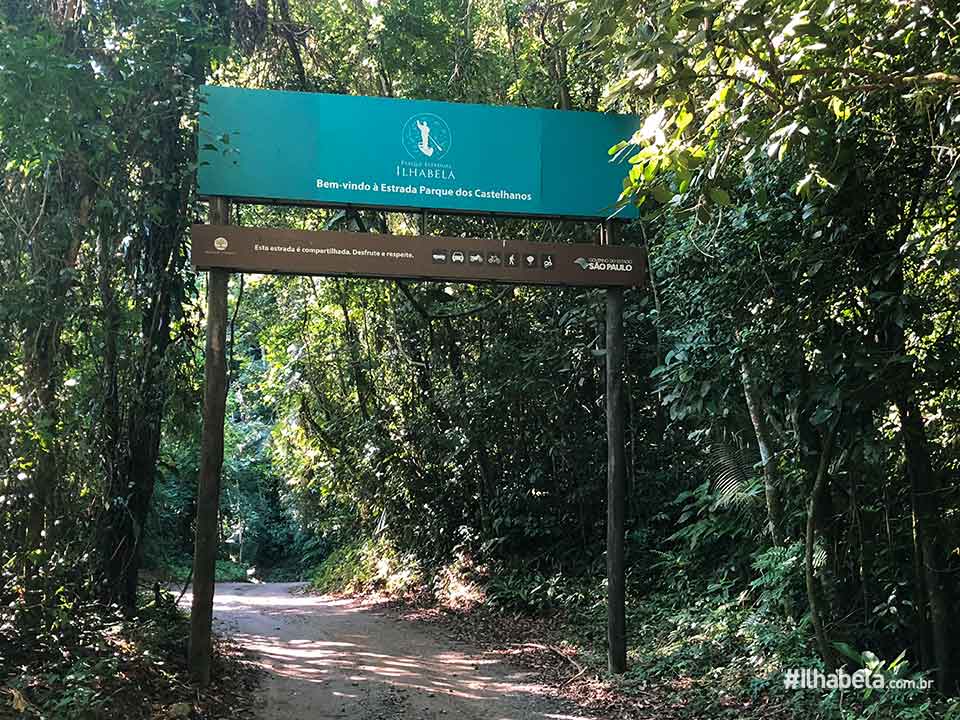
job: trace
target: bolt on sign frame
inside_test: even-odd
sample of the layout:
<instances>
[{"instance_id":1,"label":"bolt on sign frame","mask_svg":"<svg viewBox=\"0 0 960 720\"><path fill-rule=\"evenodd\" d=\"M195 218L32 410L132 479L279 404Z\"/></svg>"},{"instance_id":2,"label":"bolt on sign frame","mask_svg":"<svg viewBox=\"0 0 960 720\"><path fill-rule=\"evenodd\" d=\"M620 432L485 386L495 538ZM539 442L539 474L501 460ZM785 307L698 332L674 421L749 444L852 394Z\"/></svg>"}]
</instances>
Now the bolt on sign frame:
<instances>
[{"instance_id":1,"label":"bolt on sign frame","mask_svg":"<svg viewBox=\"0 0 960 720\"><path fill-rule=\"evenodd\" d=\"M646 285L646 259L642 248L612 244L618 227L637 215L635 207L617 203L626 169L611 148L632 137L640 125L636 116L204 86L199 133L198 191L209 203L209 223L192 226L192 262L197 269L209 271L203 424L198 494L189 659L192 679L202 686L209 682L220 475L223 461L226 384L227 291L230 272L244 272L606 288L606 374L608 454L607 477L608 666L613 673L626 668L624 570L625 458L623 385L623 289ZM410 212L602 221L601 243L596 245L427 236L424 225L420 236L239 227L230 224L230 202L322 207L367 208L389 212Z\"/></svg>"}]
</instances>

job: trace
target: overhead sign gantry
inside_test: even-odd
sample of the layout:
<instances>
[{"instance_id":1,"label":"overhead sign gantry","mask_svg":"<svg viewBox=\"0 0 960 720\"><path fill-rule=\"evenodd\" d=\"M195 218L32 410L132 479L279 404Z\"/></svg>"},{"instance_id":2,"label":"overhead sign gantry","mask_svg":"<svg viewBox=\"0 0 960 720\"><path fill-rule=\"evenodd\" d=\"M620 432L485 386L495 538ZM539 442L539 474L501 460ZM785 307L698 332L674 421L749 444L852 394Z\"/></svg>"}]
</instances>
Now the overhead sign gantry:
<instances>
[{"instance_id":1,"label":"overhead sign gantry","mask_svg":"<svg viewBox=\"0 0 960 720\"><path fill-rule=\"evenodd\" d=\"M617 203L627 168L609 159L609 149L635 134L639 118L622 115L204 86L199 129L198 191L210 204L210 224L192 226L192 262L197 269L209 271L203 426L198 491L189 659L192 679L203 686L209 682L220 475L223 460L226 393L227 290L230 272L246 272L607 288L606 328L608 664L613 673L626 667L624 541L625 475L623 372L623 289L645 285L646 268L643 248L611 243L617 226L637 216L635 207ZM381 210L600 221L600 243L558 243L428 236L422 223L420 236L239 227L230 224L230 202Z\"/></svg>"}]
</instances>

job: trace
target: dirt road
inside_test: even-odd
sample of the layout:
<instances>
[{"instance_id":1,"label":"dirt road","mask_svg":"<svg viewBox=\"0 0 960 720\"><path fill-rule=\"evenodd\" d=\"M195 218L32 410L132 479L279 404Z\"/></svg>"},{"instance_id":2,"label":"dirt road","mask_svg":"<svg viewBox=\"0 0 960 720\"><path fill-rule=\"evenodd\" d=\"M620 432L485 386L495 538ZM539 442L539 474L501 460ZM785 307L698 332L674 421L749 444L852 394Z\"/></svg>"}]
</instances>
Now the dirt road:
<instances>
[{"instance_id":1,"label":"dirt road","mask_svg":"<svg viewBox=\"0 0 960 720\"><path fill-rule=\"evenodd\" d=\"M218 584L214 607L216 628L258 655L267 674L261 691L262 701L258 717L264 720L501 720L591 720L550 696L547 690L533 682L528 673L503 662L438 637L430 630L374 613L353 601L295 594L298 584L272 583L264 584ZM189 606L189 593L182 601Z\"/></svg>"}]
</instances>

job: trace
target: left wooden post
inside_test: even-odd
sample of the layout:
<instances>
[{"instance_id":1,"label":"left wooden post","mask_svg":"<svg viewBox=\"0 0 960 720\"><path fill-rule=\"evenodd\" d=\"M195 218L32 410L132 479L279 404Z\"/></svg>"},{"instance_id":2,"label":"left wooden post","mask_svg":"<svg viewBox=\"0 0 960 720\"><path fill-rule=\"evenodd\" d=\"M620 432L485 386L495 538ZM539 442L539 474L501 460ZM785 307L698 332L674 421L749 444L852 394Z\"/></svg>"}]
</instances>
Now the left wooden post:
<instances>
[{"instance_id":1,"label":"left wooden post","mask_svg":"<svg viewBox=\"0 0 960 720\"><path fill-rule=\"evenodd\" d=\"M220 477L224 455L224 428L227 385L226 351L227 303L229 272L221 269L211 269L208 274L203 419L197 501L190 638L189 645L189 669L191 681L202 688L209 684L211 671L213 602L215 585L215 563L218 551L218 524ZM228 199L215 198L210 200L209 219L210 224L228 225L230 218L230 204Z\"/></svg>"}]
</instances>

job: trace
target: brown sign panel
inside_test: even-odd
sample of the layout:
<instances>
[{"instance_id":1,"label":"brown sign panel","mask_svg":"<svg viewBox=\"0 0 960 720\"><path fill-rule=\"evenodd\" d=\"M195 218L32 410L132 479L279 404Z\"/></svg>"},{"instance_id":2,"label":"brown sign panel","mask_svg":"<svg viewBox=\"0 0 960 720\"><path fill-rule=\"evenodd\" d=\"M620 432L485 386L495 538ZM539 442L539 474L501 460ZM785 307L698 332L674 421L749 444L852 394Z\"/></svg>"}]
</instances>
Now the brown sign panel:
<instances>
[{"instance_id":1,"label":"brown sign panel","mask_svg":"<svg viewBox=\"0 0 960 720\"><path fill-rule=\"evenodd\" d=\"M207 225L192 225L192 262L199 269L219 268L242 272L416 279L461 282L491 282L517 284L596 287L641 286L645 283L645 256L642 248L627 246L604 246L423 236L416 237L352 232L314 232L284 229Z\"/></svg>"}]
</instances>

